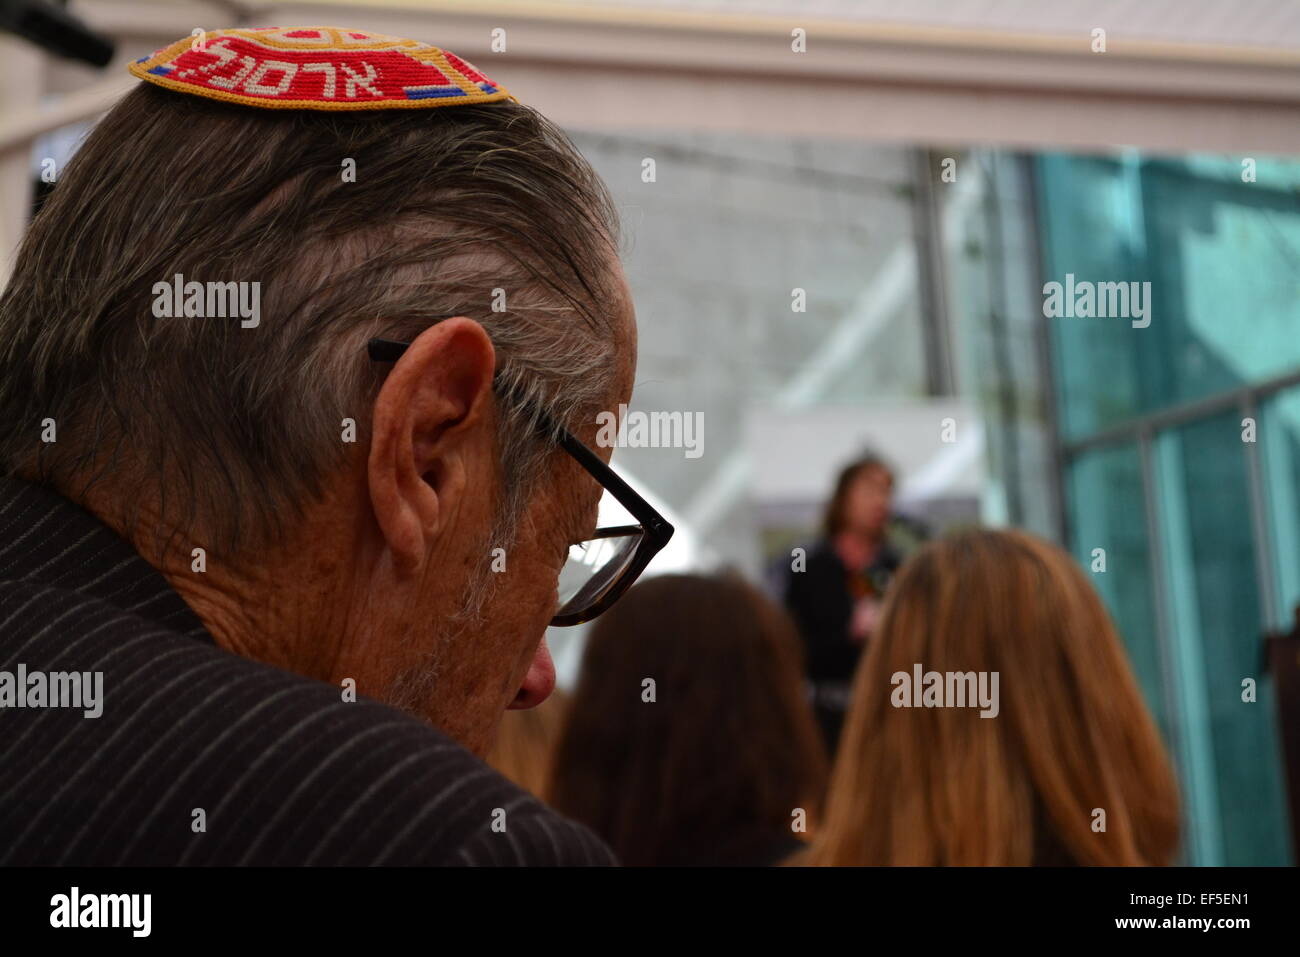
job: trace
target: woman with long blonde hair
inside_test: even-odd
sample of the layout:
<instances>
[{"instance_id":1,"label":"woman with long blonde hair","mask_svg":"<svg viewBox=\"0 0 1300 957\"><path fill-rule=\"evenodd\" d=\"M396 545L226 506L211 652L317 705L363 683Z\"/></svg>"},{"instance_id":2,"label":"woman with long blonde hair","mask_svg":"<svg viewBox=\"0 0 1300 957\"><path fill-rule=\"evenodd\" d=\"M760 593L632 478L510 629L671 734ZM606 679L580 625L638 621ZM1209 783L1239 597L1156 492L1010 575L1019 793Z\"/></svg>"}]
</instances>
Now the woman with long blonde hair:
<instances>
[{"instance_id":1,"label":"woman with long blonde hair","mask_svg":"<svg viewBox=\"0 0 1300 957\"><path fill-rule=\"evenodd\" d=\"M1178 796L1169 760L1135 681L1115 629L1088 578L1063 550L1019 531L972 530L928 544L909 560L891 586L874 640L856 675L852 703L832 775L825 818L811 849L795 863L837 865L1154 865L1171 863L1178 841Z\"/></svg>"}]
</instances>

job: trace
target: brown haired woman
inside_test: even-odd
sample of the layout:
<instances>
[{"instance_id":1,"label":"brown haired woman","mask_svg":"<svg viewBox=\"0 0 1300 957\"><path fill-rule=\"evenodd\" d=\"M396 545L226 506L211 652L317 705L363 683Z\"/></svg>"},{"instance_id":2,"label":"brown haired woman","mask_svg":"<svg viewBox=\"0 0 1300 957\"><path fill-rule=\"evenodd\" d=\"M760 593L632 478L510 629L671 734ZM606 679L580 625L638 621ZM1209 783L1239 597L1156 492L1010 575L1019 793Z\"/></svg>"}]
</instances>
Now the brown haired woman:
<instances>
[{"instance_id":1,"label":"brown haired woman","mask_svg":"<svg viewBox=\"0 0 1300 957\"><path fill-rule=\"evenodd\" d=\"M642 582L593 624L556 758L549 800L557 809L591 827L610 844L622 862L629 865L772 865L803 846L793 827L814 814L824 786L826 757L802 689L799 640L782 610L738 577L673 575Z\"/></svg>"},{"instance_id":2,"label":"brown haired woman","mask_svg":"<svg viewBox=\"0 0 1300 957\"><path fill-rule=\"evenodd\" d=\"M887 538L894 478L884 459L868 453L841 469L823 519L822 538L808 550L806 568L790 571L783 599L797 624L806 649L807 676L813 687L815 712L828 749L835 749L849 701L853 673L877 623L883 594L902 557Z\"/></svg>"},{"instance_id":3,"label":"brown haired woman","mask_svg":"<svg viewBox=\"0 0 1300 957\"><path fill-rule=\"evenodd\" d=\"M826 818L813 847L798 863L933 865L1163 865L1171 862L1178 840L1178 797L1169 762L1113 627L1087 576L1063 550L1022 532L972 530L929 544L910 559L893 581L875 638L855 679L852 704L832 776ZM903 686L926 673L998 675L993 707L955 706L953 680L931 694Z\"/></svg>"}]
</instances>

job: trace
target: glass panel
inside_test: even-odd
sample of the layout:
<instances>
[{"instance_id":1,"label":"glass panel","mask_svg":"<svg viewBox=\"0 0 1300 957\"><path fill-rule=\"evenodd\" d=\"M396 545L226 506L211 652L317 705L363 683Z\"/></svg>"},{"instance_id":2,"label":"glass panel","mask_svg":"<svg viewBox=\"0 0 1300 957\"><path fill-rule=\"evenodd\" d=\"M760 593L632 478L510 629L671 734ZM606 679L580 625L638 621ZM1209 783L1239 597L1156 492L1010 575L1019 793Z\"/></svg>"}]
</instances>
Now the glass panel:
<instances>
[{"instance_id":1,"label":"glass panel","mask_svg":"<svg viewBox=\"0 0 1300 957\"><path fill-rule=\"evenodd\" d=\"M1170 723L1169 695L1156 621L1140 457L1136 445L1129 444L1084 453L1071 465L1068 474L1070 537L1076 557L1084 569L1091 571L1093 583L1101 594L1124 641L1143 694L1172 754L1173 740ZM1104 557L1104 571L1095 570Z\"/></svg>"},{"instance_id":2,"label":"glass panel","mask_svg":"<svg viewBox=\"0 0 1300 957\"><path fill-rule=\"evenodd\" d=\"M1300 601L1300 386L1279 394L1261 408L1259 445L1266 489L1274 560L1277 603L1272 624L1288 626L1294 621L1294 608Z\"/></svg>"},{"instance_id":3,"label":"glass panel","mask_svg":"<svg viewBox=\"0 0 1300 957\"><path fill-rule=\"evenodd\" d=\"M1136 328L1125 318L1051 318L1062 428L1067 438L1081 437L1138 415L1291 371L1300 363L1300 297L1294 295L1300 264L1300 162L1258 158L1254 182L1242 182L1241 158L1150 159L1127 153L1119 157L1043 156L1038 165L1045 280L1064 283L1150 282L1149 327Z\"/></svg>"},{"instance_id":4,"label":"glass panel","mask_svg":"<svg viewBox=\"0 0 1300 957\"><path fill-rule=\"evenodd\" d=\"M1066 284L1152 280L1145 271L1143 230L1139 193L1132 170L1114 158L1044 155L1038 161L1044 281ZM1068 318L1046 318L1053 346L1061 432L1068 438L1081 437L1134 416L1146 407L1142 369L1152 338L1152 327L1137 328L1124 319Z\"/></svg>"},{"instance_id":5,"label":"glass panel","mask_svg":"<svg viewBox=\"0 0 1300 957\"><path fill-rule=\"evenodd\" d=\"M1288 372L1300 364L1300 296L1296 295L1300 264L1300 164L1259 161L1255 182L1242 183L1240 157L1216 163L1210 159L1148 162L1142 166L1143 211L1156 298L1151 345L1158 357L1147 363L1146 373L1157 377L1147 397L1150 406L1190 400Z\"/></svg>"},{"instance_id":6,"label":"glass panel","mask_svg":"<svg viewBox=\"0 0 1300 957\"><path fill-rule=\"evenodd\" d=\"M1300 603L1300 386L1275 395L1260 410L1259 454L1265 492L1266 512L1273 561L1275 603L1271 625L1288 631L1296 621L1296 608ZM1270 674L1260 681L1260 706L1268 708L1275 722L1280 723L1274 680ZM1292 827L1300 827L1300 822L1291 821ZM1285 831L1278 839L1285 839Z\"/></svg>"},{"instance_id":7,"label":"glass panel","mask_svg":"<svg viewBox=\"0 0 1300 957\"><path fill-rule=\"evenodd\" d=\"M1256 703L1242 701L1242 679L1261 677L1262 633L1247 470L1240 415L1234 412L1209 418L1159 435L1156 445L1162 529L1169 589L1173 651L1182 718L1179 750L1187 805L1194 827L1189 836L1193 863L1213 865L1284 864L1288 861L1286 813L1272 700L1264 681Z\"/></svg>"}]
</instances>

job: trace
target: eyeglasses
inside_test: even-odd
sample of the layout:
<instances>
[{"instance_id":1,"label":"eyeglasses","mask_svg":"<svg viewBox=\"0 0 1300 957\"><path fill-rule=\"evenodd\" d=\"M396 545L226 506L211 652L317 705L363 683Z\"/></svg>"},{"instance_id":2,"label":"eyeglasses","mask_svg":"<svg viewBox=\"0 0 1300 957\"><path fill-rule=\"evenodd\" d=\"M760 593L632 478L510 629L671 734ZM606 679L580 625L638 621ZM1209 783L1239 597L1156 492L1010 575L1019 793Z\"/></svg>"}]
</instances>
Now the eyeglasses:
<instances>
[{"instance_id":1,"label":"eyeglasses","mask_svg":"<svg viewBox=\"0 0 1300 957\"><path fill-rule=\"evenodd\" d=\"M539 432L562 448L635 519L636 523L598 528L591 538L572 544L558 581L559 607L550 624L561 628L590 621L613 605L637 579L657 553L663 549L672 536L675 528L590 449L528 398L503 385L498 372L493 387L529 413ZM411 344L374 337L366 344L370 360L378 362L396 362Z\"/></svg>"}]
</instances>

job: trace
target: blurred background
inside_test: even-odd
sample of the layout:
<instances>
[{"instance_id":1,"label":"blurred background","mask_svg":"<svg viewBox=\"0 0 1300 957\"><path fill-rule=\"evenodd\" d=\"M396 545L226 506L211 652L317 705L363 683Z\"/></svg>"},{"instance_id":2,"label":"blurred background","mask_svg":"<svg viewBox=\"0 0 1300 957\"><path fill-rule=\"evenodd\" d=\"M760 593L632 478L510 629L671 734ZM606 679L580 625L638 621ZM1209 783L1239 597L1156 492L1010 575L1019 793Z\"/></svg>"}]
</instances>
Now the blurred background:
<instances>
[{"instance_id":1,"label":"blurred background","mask_svg":"<svg viewBox=\"0 0 1300 957\"><path fill-rule=\"evenodd\" d=\"M1024 527L1072 550L1107 601L1178 770L1185 811L1186 864L1292 864L1296 767L1291 792L1274 674L1266 667L1265 635L1290 629L1300 596L1300 6L1288 0L970 0L691 0L265 3L105 0L40 5L0 3L0 281L29 218L94 119L133 83L123 65L199 28L331 23L424 40L453 49L565 127L608 184L623 215L625 262L640 318L640 359L631 409L691 412L703 426L700 456L675 448L619 448L613 463L675 522L679 534L651 572L731 566L762 583L813 535L837 468L868 448L895 467L895 528L912 540L964 522ZM1151 282L1151 320L1044 318L1044 283L1076 280ZM69 12L94 36L42 50L36 6ZM562 687L574 679L583 633L551 630ZM1242 702L1244 678L1258 681L1258 701Z\"/></svg>"}]
</instances>

